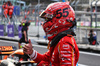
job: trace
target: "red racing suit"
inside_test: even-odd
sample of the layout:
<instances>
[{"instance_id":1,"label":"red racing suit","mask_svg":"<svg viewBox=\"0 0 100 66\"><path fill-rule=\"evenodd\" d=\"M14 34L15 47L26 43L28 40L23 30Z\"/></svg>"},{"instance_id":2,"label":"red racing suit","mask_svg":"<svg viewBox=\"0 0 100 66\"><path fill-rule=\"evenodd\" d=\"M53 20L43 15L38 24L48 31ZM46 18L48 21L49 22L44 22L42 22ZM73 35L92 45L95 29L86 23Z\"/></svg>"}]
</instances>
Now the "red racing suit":
<instances>
[{"instance_id":1,"label":"red racing suit","mask_svg":"<svg viewBox=\"0 0 100 66\"><path fill-rule=\"evenodd\" d=\"M13 6L9 6L9 17L12 18L14 6L12 5Z\"/></svg>"},{"instance_id":2,"label":"red racing suit","mask_svg":"<svg viewBox=\"0 0 100 66\"><path fill-rule=\"evenodd\" d=\"M8 10L8 6L6 4L2 6L4 15L7 19Z\"/></svg>"},{"instance_id":3,"label":"red racing suit","mask_svg":"<svg viewBox=\"0 0 100 66\"><path fill-rule=\"evenodd\" d=\"M49 47L51 48L44 54L41 54L34 50L33 49L33 54L31 55L30 56L31 59L38 63L39 62L41 62L37 65L40 66L76 66L77 63L79 58L79 51L77 45L73 36L64 36L63 39L62 37L56 46Z\"/></svg>"}]
</instances>

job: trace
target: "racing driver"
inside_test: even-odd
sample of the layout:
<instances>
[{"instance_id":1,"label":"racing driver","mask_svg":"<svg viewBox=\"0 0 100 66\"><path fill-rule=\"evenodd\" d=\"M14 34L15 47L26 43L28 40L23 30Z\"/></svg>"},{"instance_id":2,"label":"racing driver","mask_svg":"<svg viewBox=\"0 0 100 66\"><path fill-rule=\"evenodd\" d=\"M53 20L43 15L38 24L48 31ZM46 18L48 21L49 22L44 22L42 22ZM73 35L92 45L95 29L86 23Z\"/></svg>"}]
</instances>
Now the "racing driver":
<instances>
[{"instance_id":1,"label":"racing driver","mask_svg":"<svg viewBox=\"0 0 100 66\"><path fill-rule=\"evenodd\" d=\"M71 29L76 25L75 14L73 9L69 4L69 2L54 2L56 3L52 3L49 5L48 6L40 15L41 18L45 19L45 23L43 24L43 28L46 35L49 41L49 45L48 46L49 48L47 52L43 54L38 53L37 51L33 49L31 42L29 41L30 43L25 45L23 48L23 52L28 55L29 55L29 57L37 63L40 63L36 66L76 66L77 63L79 58L79 51L77 45L73 36L75 36L75 34L73 30ZM50 48L49 46L50 44Z\"/></svg>"}]
</instances>

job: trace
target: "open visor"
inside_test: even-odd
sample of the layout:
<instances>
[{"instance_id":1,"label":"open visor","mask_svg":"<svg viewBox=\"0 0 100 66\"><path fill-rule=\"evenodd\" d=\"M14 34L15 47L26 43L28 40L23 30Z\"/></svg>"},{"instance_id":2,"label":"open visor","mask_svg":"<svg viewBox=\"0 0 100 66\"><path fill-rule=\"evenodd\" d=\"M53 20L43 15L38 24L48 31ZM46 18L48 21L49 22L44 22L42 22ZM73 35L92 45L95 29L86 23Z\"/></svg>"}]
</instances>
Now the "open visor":
<instances>
[{"instance_id":1,"label":"open visor","mask_svg":"<svg viewBox=\"0 0 100 66\"><path fill-rule=\"evenodd\" d=\"M46 13L44 10L39 16L42 18L48 18L52 19L53 18L53 14Z\"/></svg>"}]
</instances>

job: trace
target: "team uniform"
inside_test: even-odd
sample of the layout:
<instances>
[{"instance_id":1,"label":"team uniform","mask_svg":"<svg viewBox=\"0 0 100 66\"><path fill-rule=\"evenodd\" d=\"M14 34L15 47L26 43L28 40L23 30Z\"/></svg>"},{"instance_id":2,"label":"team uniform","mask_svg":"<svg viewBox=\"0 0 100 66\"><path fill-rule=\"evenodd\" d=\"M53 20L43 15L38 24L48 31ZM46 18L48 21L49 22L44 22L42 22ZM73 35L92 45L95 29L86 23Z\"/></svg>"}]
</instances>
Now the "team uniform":
<instances>
[{"instance_id":1,"label":"team uniform","mask_svg":"<svg viewBox=\"0 0 100 66\"><path fill-rule=\"evenodd\" d=\"M14 6L12 5L10 5L9 8L9 17L12 18Z\"/></svg>"},{"instance_id":2,"label":"team uniform","mask_svg":"<svg viewBox=\"0 0 100 66\"><path fill-rule=\"evenodd\" d=\"M7 18L8 12L8 6L9 5L5 4L1 7L3 8L3 13L6 18Z\"/></svg>"},{"instance_id":3,"label":"team uniform","mask_svg":"<svg viewBox=\"0 0 100 66\"><path fill-rule=\"evenodd\" d=\"M30 58L36 62L39 63L39 62L41 63L37 66L50 66L48 65L57 66L76 66L76 64L78 61L79 55L79 51L74 38L73 36L66 36L62 38L61 38L57 45L55 46L50 47L50 50L47 50L49 51L44 54L43 55L39 53L34 50L34 55L31 55Z\"/></svg>"}]
</instances>

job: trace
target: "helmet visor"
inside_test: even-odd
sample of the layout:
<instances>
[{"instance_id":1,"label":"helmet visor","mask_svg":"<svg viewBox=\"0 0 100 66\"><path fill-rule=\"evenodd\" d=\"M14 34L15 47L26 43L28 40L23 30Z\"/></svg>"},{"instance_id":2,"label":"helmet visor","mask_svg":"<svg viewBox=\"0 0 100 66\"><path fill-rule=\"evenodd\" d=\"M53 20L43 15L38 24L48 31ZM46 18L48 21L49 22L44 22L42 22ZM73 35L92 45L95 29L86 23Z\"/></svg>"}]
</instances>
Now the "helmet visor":
<instances>
[{"instance_id":1,"label":"helmet visor","mask_svg":"<svg viewBox=\"0 0 100 66\"><path fill-rule=\"evenodd\" d=\"M39 16L42 18L48 18L52 19L53 18L53 14L50 14L43 11Z\"/></svg>"}]
</instances>

